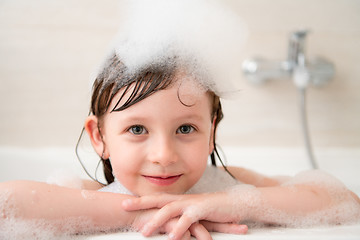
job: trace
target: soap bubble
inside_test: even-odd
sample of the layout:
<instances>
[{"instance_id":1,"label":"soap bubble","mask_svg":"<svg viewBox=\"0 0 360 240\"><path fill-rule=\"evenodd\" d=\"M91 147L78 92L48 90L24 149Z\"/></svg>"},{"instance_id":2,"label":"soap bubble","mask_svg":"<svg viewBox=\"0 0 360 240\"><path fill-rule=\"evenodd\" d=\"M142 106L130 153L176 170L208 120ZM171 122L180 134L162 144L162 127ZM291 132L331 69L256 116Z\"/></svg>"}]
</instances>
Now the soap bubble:
<instances>
[{"instance_id":1,"label":"soap bubble","mask_svg":"<svg viewBox=\"0 0 360 240\"><path fill-rule=\"evenodd\" d=\"M243 46L247 35L247 30L244 24L237 15L226 6L215 0L133 0L122 2L127 3L127 14L113 45L118 58L124 63L130 75L152 66L175 65L186 70L189 75L195 77L202 86L213 91L221 97L230 97L238 92L241 88L241 67Z\"/></svg>"},{"instance_id":2,"label":"soap bubble","mask_svg":"<svg viewBox=\"0 0 360 240\"><path fill-rule=\"evenodd\" d=\"M323 207L316 210L311 210L300 212L289 212L284 210L280 210L279 207L272 206L270 202L264 198L260 190L253 186L241 184L228 189L228 194L232 194L232 199L234 199L234 212L239 213L239 219L250 220L252 222L245 222L251 227L263 227L264 225L273 224L288 227L300 228L318 226L326 226L342 224L350 224L360 222L360 204L357 198L348 190L344 184L334 177L320 170L303 171L289 180L281 184L282 187L294 192L300 191L301 186L315 186L325 190L331 199L329 203L325 203ZM252 219L245 215L249 211L259 218L257 219ZM301 201L301 199L297 199L294 201ZM240 200L242 204L237 204ZM276 196L279 198L282 196Z\"/></svg>"}]
</instances>

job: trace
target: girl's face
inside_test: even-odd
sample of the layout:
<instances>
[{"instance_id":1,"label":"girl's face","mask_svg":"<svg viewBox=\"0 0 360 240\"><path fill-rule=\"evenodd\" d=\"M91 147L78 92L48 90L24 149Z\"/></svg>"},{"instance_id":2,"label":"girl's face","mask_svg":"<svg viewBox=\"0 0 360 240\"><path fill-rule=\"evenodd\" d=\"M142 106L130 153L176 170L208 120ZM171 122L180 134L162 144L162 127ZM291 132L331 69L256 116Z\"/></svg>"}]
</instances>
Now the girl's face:
<instances>
[{"instance_id":1,"label":"girl's face","mask_svg":"<svg viewBox=\"0 0 360 240\"><path fill-rule=\"evenodd\" d=\"M206 167L208 157L213 149L212 139L214 130L211 117L212 101L209 93L202 91L185 91L186 87L175 82L172 86L157 92L128 108L118 112L107 113L103 120L101 129L105 158L110 157L114 175L128 190L137 195L145 195L153 193L162 192L177 194L183 193L193 186L201 177ZM109 109L113 108L117 102L118 96L115 97ZM121 94L121 89L118 94Z\"/></svg>"}]
</instances>

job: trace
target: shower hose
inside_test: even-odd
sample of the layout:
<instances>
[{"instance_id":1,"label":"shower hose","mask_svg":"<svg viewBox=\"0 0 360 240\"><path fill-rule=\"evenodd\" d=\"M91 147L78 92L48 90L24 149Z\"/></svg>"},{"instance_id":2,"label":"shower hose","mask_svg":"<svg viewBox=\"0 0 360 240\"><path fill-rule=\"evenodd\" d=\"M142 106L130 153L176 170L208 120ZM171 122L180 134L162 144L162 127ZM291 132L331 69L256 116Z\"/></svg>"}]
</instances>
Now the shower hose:
<instances>
[{"instance_id":1,"label":"shower hose","mask_svg":"<svg viewBox=\"0 0 360 240\"><path fill-rule=\"evenodd\" d=\"M319 168L317 163L314 157L311 143L310 138L308 124L307 116L306 101L306 88L298 88L299 96L299 102L300 114L302 129L304 141L305 146L308 157L308 158L313 169L317 169Z\"/></svg>"}]
</instances>

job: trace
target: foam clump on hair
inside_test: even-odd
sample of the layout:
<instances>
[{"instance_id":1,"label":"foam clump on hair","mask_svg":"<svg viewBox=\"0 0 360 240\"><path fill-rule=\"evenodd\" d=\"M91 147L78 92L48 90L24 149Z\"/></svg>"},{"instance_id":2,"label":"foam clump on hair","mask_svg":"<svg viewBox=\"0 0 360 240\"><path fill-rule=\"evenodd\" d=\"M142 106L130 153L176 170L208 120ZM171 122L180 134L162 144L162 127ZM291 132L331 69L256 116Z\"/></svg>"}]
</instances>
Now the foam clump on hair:
<instances>
[{"instance_id":1,"label":"foam clump on hair","mask_svg":"<svg viewBox=\"0 0 360 240\"><path fill-rule=\"evenodd\" d=\"M241 58L242 50L247 34L246 28L237 15L218 1L214 0L132 0L127 2L127 14L113 47L118 57L125 65L129 73L132 74L152 66L166 66L173 65L186 69L187 73L196 77L205 88L213 91L220 96L228 95L240 89L241 67Z\"/></svg>"}]
</instances>

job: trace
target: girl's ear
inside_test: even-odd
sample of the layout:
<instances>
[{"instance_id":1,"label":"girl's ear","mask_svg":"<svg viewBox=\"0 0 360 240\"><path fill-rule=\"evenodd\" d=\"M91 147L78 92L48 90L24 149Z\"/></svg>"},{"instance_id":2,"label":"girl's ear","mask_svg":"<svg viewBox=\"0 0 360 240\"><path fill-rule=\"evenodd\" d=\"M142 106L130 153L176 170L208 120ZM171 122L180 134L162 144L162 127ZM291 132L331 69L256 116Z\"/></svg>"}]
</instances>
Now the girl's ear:
<instances>
[{"instance_id":1,"label":"girl's ear","mask_svg":"<svg viewBox=\"0 0 360 240\"><path fill-rule=\"evenodd\" d=\"M209 154L211 154L214 150L214 146L215 148L214 143L215 134L215 129L216 115L213 120L211 128L211 132L209 146Z\"/></svg>"},{"instance_id":2,"label":"girl's ear","mask_svg":"<svg viewBox=\"0 0 360 240\"><path fill-rule=\"evenodd\" d=\"M86 119L84 126L85 129L90 138L91 142L92 145L97 154L104 159L105 159L109 158L106 150L105 148L105 144L103 141L103 139L100 131L98 125L98 118L95 116L88 116Z\"/></svg>"}]
</instances>

